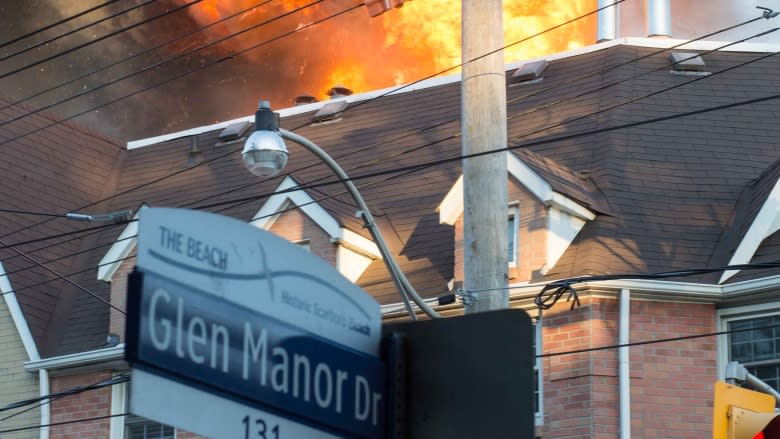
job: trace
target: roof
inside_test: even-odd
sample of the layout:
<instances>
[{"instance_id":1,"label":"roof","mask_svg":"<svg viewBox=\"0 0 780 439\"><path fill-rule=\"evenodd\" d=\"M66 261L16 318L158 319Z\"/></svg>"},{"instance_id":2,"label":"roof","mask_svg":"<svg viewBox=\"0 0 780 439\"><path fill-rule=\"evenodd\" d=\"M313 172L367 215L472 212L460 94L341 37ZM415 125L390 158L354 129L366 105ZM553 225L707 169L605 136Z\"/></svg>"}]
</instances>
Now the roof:
<instances>
[{"instance_id":1,"label":"roof","mask_svg":"<svg viewBox=\"0 0 780 439\"><path fill-rule=\"evenodd\" d=\"M546 275L547 280L590 274L657 272L704 266L715 257L728 227L743 227L733 222L735 208L746 187L780 157L777 141L780 127L776 122L778 102L768 102L542 144L516 151L516 156L551 184L553 188L598 213L582 229L567 250ZM433 297L445 291L454 271L454 233L452 227L441 223L435 210L462 172L458 160L397 175L390 171L460 155L459 125L460 111L460 85L456 78L351 106L338 122L309 125L322 102L282 111L282 125L313 141L335 158L353 178L384 171L389 173L355 180L407 275L424 297ZM669 63L666 52L596 76L586 74L651 53L655 48L623 42L597 45L566 56L552 57L541 81L508 86L508 114L525 114L510 120L507 131L516 142L545 139L779 93L780 85L775 79L780 59L770 59L586 118L580 117L691 79L662 68ZM132 143L128 151L113 149L104 156L97 140L76 152L74 145L61 147L73 154L90 158L90 165L67 157L78 174L49 171L69 189L65 193L40 180L25 198L45 192L46 199L35 204L45 210L68 209L112 192L115 196L101 210L135 209L141 205L201 208L249 221L285 176L262 180L245 171L240 161L241 142L219 144L217 134L230 122ZM98 342L100 329L107 332L108 307L74 290L69 301L55 298L55 289L44 287L23 307L41 339L43 328L61 328L59 352L73 351ZM326 166L294 144L289 144L290 156L287 172L302 184L323 185L306 191L344 227L369 237L353 214L356 209ZM375 260L357 282L383 303L400 301L382 263ZM93 236L94 243L107 246L60 267L64 271L95 265L122 230L108 229ZM757 57L756 53L731 51L703 55L708 66L714 71ZM206 162L187 171L183 167L194 135ZM51 228L18 235L22 240L72 228L53 221ZM30 284L45 274L29 270L26 275L10 275L14 284ZM63 255L87 248L85 242L75 241L68 246L49 250ZM574 99L569 96L624 80L621 84ZM30 204L7 188L5 195L29 210ZM93 272L78 278L88 285L96 284ZM7 165L11 173L31 164ZM762 248L771 254L778 247L771 242ZM717 282L715 275L696 281ZM35 144L19 144L18 148L35 148ZM353 95L350 103L367 98ZM640 78L628 78L661 68ZM5 231L15 224L3 224Z\"/></svg>"},{"instance_id":2,"label":"roof","mask_svg":"<svg viewBox=\"0 0 780 439\"><path fill-rule=\"evenodd\" d=\"M112 192L114 176L125 151L118 143L71 123L53 124L56 120L43 112L10 123L0 124L0 142L4 155L0 163L0 173L3 177L0 186L0 199L5 209L61 214L95 203ZM42 355L94 348L105 343L108 314L103 303L61 280L54 272L65 275L103 299L108 299L108 287L95 280L94 271L79 273L82 268L96 265L95 252L81 253L95 245L94 237L87 236L80 239L63 238L14 247L28 256L9 248L0 249L0 257L35 341ZM14 244L42 237L72 232L91 225L71 222L58 218L24 230L46 218L5 213L0 216L0 232L3 244ZM31 112L30 108L0 99L0 106L9 107L0 111L0 120L9 120ZM86 213L103 211L105 204L84 209ZM50 271L39 267L33 260L44 264Z\"/></svg>"}]
</instances>

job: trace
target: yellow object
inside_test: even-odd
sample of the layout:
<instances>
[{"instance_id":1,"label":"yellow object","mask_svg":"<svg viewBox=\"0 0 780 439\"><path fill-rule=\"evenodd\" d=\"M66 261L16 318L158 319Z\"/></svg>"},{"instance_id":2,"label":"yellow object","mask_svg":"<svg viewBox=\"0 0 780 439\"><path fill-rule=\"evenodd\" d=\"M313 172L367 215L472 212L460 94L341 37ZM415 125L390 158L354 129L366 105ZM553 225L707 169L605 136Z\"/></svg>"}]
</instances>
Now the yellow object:
<instances>
[{"instance_id":1,"label":"yellow object","mask_svg":"<svg viewBox=\"0 0 780 439\"><path fill-rule=\"evenodd\" d=\"M720 381L715 382L713 408L713 439L751 439L767 425L770 420L776 416L775 409L775 400L773 396L763 393L746 389Z\"/></svg>"}]
</instances>

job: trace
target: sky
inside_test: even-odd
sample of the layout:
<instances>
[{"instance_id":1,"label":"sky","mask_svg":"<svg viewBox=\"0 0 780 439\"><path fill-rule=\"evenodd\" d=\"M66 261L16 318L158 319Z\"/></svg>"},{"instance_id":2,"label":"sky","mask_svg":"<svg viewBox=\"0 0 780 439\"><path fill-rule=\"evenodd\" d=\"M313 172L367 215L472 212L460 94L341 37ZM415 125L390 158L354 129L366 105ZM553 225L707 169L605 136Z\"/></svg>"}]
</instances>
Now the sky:
<instances>
[{"instance_id":1,"label":"sky","mask_svg":"<svg viewBox=\"0 0 780 439\"><path fill-rule=\"evenodd\" d=\"M59 0L30 0L23 2L0 1L0 97L16 102L75 78L71 84L23 102L32 112L79 94L85 95L47 109L61 118L87 111L75 121L124 142L252 114L259 98L270 98L275 109L290 106L292 96L309 93L325 100L324 90L338 81L361 91L411 82L455 63L452 53L457 53L458 17L451 13L459 8L459 0L414 0L402 9L371 19L362 7L308 28L311 23L355 5L354 0L325 0L317 6L298 12L290 12L310 0L275 0L240 17L241 27L289 12L287 19L271 22L255 31L177 59L177 55L238 30L239 24L219 26L138 57L141 52L198 28L208 21L203 9L189 8L95 43L110 32L169 11L191 0L154 0L129 12L65 38L24 51L47 38L149 0L121 0L90 15L13 44L2 44L105 0L85 0L66 2ZM780 10L780 0L672 0L673 38L691 38L761 15L756 5ZM595 8L595 0L506 0L514 3L514 17L505 18L505 33L522 36ZM536 40L526 43L529 52L517 52L531 55L595 43L595 22L585 20L548 37L555 45L543 46ZM644 0L625 0L620 7L620 36L644 36ZM764 20L721 35L716 39L734 41L780 25L780 16L770 21ZM219 0L221 16L236 8L259 4L260 0ZM300 30L236 58L226 55L295 30ZM189 71L194 72L128 98L122 97ZM142 70L144 72L88 94L98 86ZM780 43L780 31L756 41ZM77 78L112 63L118 65L90 77ZM55 55L81 45L86 46L62 56ZM117 100L113 105L90 111L98 105ZM160 67L155 64L172 58L176 58ZM36 64L43 59L56 56L52 61ZM30 65L16 74L8 73ZM433 59L447 53L449 58Z\"/></svg>"}]
</instances>

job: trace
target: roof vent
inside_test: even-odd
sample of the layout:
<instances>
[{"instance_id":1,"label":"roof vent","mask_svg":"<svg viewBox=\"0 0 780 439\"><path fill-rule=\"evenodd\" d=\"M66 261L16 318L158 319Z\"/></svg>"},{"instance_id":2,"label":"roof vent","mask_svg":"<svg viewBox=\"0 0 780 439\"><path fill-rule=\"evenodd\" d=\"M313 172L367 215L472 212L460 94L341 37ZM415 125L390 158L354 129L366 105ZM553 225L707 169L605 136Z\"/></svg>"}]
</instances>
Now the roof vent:
<instances>
[{"instance_id":1,"label":"roof vent","mask_svg":"<svg viewBox=\"0 0 780 439\"><path fill-rule=\"evenodd\" d=\"M670 55L670 60L673 64L674 70L678 72L696 72L701 73L706 72L706 65L703 59L695 53L687 52L672 52Z\"/></svg>"},{"instance_id":2,"label":"roof vent","mask_svg":"<svg viewBox=\"0 0 780 439\"><path fill-rule=\"evenodd\" d=\"M541 75L550 63L546 60L538 60L532 62L526 63L522 65L515 71L510 80L513 83L518 83L532 81L541 79Z\"/></svg>"},{"instance_id":3,"label":"roof vent","mask_svg":"<svg viewBox=\"0 0 780 439\"><path fill-rule=\"evenodd\" d=\"M196 135L191 137L191 145L185 163L181 166L188 169L193 167L203 162L204 160L202 151L199 148L199 143Z\"/></svg>"},{"instance_id":4,"label":"roof vent","mask_svg":"<svg viewBox=\"0 0 780 439\"><path fill-rule=\"evenodd\" d=\"M318 102L317 98L311 95L303 94L305 95L299 95L293 98L292 100L295 106L299 106Z\"/></svg>"},{"instance_id":5,"label":"roof vent","mask_svg":"<svg viewBox=\"0 0 780 439\"><path fill-rule=\"evenodd\" d=\"M314 115L313 122L334 122L340 120L340 113L348 107L348 103L344 100L340 100L342 101L330 102L326 104Z\"/></svg>"},{"instance_id":6,"label":"roof vent","mask_svg":"<svg viewBox=\"0 0 780 439\"><path fill-rule=\"evenodd\" d=\"M340 84L335 85L335 86L328 90L326 94L332 99L335 99L348 96L353 94L353 91Z\"/></svg>"},{"instance_id":7,"label":"roof vent","mask_svg":"<svg viewBox=\"0 0 780 439\"><path fill-rule=\"evenodd\" d=\"M243 121L232 124L228 126L219 134L218 139L221 142L228 142L242 138L244 136L251 126L251 122L247 121Z\"/></svg>"}]
</instances>

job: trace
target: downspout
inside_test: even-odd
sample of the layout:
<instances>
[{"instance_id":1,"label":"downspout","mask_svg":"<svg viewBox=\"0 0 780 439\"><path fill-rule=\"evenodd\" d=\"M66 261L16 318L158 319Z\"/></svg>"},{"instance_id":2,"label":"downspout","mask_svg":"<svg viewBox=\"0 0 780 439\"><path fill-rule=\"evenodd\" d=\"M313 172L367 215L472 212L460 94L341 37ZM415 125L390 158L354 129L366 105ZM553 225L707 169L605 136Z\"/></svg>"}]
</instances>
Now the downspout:
<instances>
[{"instance_id":1,"label":"downspout","mask_svg":"<svg viewBox=\"0 0 780 439\"><path fill-rule=\"evenodd\" d=\"M630 289L622 289L620 293L619 310L619 326L618 343L621 347L618 350L619 403L619 424L620 439L631 439L631 412L630 389L630 348L624 345L628 344L630 339L629 335L630 301Z\"/></svg>"},{"instance_id":2,"label":"downspout","mask_svg":"<svg viewBox=\"0 0 780 439\"><path fill-rule=\"evenodd\" d=\"M50 395L50 384L48 370L43 368L38 371L39 377L40 396L43 398ZM44 426L50 424L50 400L41 400L40 411L40 425ZM40 439L49 439L49 427L40 427Z\"/></svg>"},{"instance_id":3,"label":"downspout","mask_svg":"<svg viewBox=\"0 0 780 439\"><path fill-rule=\"evenodd\" d=\"M598 0L598 7L599 11L597 17L597 42L601 42L616 39L617 35L617 16L618 6L613 4L615 0Z\"/></svg>"}]
</instances>

